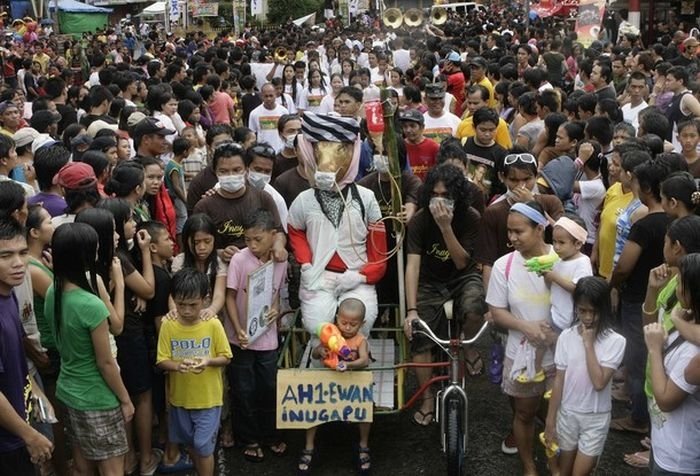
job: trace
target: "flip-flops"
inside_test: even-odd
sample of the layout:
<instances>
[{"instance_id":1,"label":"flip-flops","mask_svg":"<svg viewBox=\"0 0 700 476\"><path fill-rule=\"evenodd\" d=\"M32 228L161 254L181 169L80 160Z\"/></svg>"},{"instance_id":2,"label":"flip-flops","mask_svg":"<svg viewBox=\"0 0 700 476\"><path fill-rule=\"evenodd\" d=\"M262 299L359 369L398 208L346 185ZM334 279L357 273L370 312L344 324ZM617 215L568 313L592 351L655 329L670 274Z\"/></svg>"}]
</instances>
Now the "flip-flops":
<instances>
[{"instance_id":1,"label":"flip-flops","mask_svg":"<svg viewBox=\"0 0 700 476\"><path fill-rule=\"evenodd\" d=\"M250 462L256 463L260 463L264 461L264 454L262 448L257 444L253 444L251 445L247 445L244 449L243 454L245 459Z\"/></svg>"},{"instance_id":2,"label":"flip-flops","mask_svg":"<svg viewBox=\"0 0 700 476\"><path fill-rule=\"evenodd\" d=\"M190 459L186 454L180 453L179 459L176 463L172 464L165 464L162 460L157 469L158 473L165 474L177 473L190 470L194 468L193 462Z\"/></svg>"},{"instance_id":3,"label":"flip-flops","mask_svg":"<svg viewBox=\"0 0 700 476\"><path fill-rule=\"evenodd\" d=\"M630 454L624 454L624 461L626 464L635 468L643 469L649 467L649 461L650 451L643 451Z\"/></svg>"},{"instance_id":4,"label":"flip-flops","mask_svg":"<svg viewBox=\"0 0 700 476\"><path fill-rule=\"evenodd\" d=\"M411 422L417 426L426 427L435 421L435 415L434 411L424 412L420 410L417 410L411 419ZM415 417L420 416L420 420Z\"/></svg>"},{"instance_id":5,"label":"flip-flops","mask_svg":"<svg viewBox=\"0 0 700 476\"><path fill-rule=\"evenodd\" d=\"M280 441L278 442L268 446L268 447L274 456L280 457L284 456L286 453L288 448L286 443L284 441Z\"/></svg>"},{"instance_id":6,"label":"flip-flops","mask_svg":"<svg viewBox=\"0 0 700 476\"><path fill-rule=\"evenodd\" d=\"M641 434L645 435L649 433L648 425L643 426L636 426L629 416L621 418L613 419L610 424L610 429L616 431L632 432Z\"/></svg>"},{"instance_id":7,"label":"flip-flops","mask_svg":"<svg viewBox=\"0 0 700 476\"><path fill-rule=\"evenodd\" d=\"M465 361L466 369L468 374L473 377L482 375L485 370L483 361L481 357L480 353L477 352L476 357L471 359L465 356Z\"/></svg>"}]
</instances>

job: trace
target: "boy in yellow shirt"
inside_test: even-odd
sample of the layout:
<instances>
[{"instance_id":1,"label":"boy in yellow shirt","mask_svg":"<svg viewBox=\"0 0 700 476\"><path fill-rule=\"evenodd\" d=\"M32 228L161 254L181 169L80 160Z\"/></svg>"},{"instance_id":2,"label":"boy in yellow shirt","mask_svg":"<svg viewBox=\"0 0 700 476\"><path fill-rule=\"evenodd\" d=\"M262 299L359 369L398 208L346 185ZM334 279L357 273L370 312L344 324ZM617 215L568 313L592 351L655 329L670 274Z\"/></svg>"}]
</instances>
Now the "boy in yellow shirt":
<instances>
[{"instance_id":1,"label":"boy in yellow shirt","mask_svg":"<svg viewBox=\"0 0 700 476\"><path fill-rule=\"evenodd\" d=\"M214 476L214 452L223 401L223 369L230 361L232 354L223 326L218 319L200 320L200 312L205 306L205 299L209 292L209 283L206 275L191 268L185 268L174 275L171 282L171 294L176 306L177 316L175 320L163 320L158 341L157 366L169 374L168 401L170 405L169 416L169 441L187 445L198 476Z\"/></svg>"}]
</instances>

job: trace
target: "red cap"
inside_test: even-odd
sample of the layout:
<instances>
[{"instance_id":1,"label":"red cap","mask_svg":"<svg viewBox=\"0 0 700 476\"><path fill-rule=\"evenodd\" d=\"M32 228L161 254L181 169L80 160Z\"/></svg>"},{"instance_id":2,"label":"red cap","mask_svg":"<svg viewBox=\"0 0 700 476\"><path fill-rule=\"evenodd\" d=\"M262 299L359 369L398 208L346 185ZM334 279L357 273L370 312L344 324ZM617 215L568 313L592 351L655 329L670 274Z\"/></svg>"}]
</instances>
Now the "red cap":
<instances>
[{"instance_id":1,"label":"red cap","mask_svg":"<svg viewBox=\"0 0 700 476\"><path fill-rule=\"evenodd\" d=\"M69 162L60 169L53 179L53 184L59 185L67 189L74 190L85 189L93 187L96 185L97 181L93 168L88 164L81 162Z\"/></svg>"}]
</instances>

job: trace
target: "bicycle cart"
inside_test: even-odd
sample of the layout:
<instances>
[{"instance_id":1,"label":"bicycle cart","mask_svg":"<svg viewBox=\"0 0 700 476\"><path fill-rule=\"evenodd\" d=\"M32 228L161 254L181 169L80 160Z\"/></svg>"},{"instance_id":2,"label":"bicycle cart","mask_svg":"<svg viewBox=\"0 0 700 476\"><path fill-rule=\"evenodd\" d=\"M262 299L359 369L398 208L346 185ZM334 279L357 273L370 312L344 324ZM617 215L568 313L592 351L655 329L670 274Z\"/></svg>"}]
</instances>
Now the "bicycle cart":
<instances>
[{"instance_id":1,"label":"bicycle cart","mask_svg":"<svg viewBox=\"0 0 700 476\"><path fill-rule=\"evenodd\" d=\"M447 360L433 363L412 363L408 352L409 344L404 334L402 319L392 306L380 306L380 316L393 316L393 321L389 327L374 327L368 340L373 360L367 370L372 372L373 383L374 413L378 415L396 414L410 408L419 400L430 386L438 383L444 387L436 393L436 418L440 426L442 438L441 445L447 459L447 475L452 476L463 476L468 445L468 397L465 388L465 377L463 348L476 342L489 326L485 322L472 339L461 339L459 322L452 315L453 301L447 301L443 308L445 315L449 322L449 339L439 339L421 319L413 321L413 332L421 334L434 342L447 356ZM300 325L300 314L296 311L293 324L284 334L278 366L282 369L322 369L311 357L312 346L314 341ZM406 389L406 375L409 368L430 367L445 371L434 376L407 398Z\"/></svg>"}]
</instances>

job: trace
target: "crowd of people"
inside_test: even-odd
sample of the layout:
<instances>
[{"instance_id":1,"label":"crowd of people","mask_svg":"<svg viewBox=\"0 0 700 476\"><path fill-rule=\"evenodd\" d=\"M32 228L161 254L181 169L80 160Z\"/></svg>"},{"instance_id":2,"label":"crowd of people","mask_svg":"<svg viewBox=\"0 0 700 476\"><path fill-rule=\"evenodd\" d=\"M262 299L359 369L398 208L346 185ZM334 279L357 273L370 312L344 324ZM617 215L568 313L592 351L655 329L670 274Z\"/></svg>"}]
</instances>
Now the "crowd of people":
<instances>
[{"instance_id":1,"label":"crowd of people","mask_svg":"<svg viewBox=\"0 0 700 476\"><path fill-rule=\"evenodd\" d=\"M379 16L362 12L348 28L334 18L315 28L293 26L205 36L202 32L172 33L123 25L59 45L51 35L29 42L8 35L1 50L3 81L0 97L0 474L152 474L194 469L201 475L213 475L215 446L238 447L252 464L288 450L275 425L275 390L280 331L285 314L300 308L302 326L314 335L320 324L334 322L353 350L337 370L366 368L370 360L367 337L377 322L379 305L406 301L405 329L414 363L429 363L434 357L432 342L412 334L412 321L421 318L440 336L448 331L442 304L452 299L465 336L472 336L486 318L499 329L505 358L487 361L474 346L465 350L465 371L471 378L487 373L512 403L512 429L504 429L503 453L519 455L523 475L535 475L536 416L543 410L545 445L559 448L548 463L552 474L592 474L610 430L638 433L647 449L620 458L655 475L700 474L700 291L693 283L700 280L700 58L693 25L671 16L646 41L626 27L623 11L600 29L600 38L584 48L569 22L549 19L524 22L522 12L496 5L461 16L451 12L445 25L386 30ZM264 317L266 330L254 339L248 321L248 276L263 266L271 266L272 301ZM382 95L395 136L378 133L364 106ZM435 388L429 387L409 418L423 428L435 422ZM315 431L309 431L293 471L310 475L315 460ZM370 473L370 424L359 425L358 473ZM612 399L629 402L629 416L611 419ZM415 369L419 386L431 380L431 366ZM397 253L405 254L405 276L398 276ZM315 359L328 356L322 345L313 349ZM395 138L398 156L384 154Z\"/></svg>"}]
</instances>

